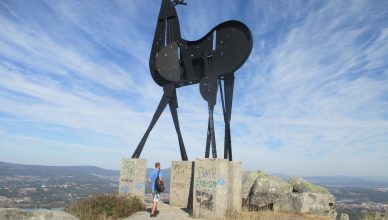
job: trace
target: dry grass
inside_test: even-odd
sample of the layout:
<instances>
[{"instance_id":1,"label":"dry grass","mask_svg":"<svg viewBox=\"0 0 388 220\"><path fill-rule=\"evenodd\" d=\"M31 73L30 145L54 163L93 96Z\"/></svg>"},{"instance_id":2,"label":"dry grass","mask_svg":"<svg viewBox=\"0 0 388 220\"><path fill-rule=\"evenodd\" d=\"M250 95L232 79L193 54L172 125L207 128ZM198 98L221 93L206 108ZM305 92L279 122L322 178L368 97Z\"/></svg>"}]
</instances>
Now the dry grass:
<instances>
[{"instance_id":1,"label":"dry grass","mask_svg":"<svg viewBox=\"0 0 388 220\"><path fill-rule=\"evenodd\" d=\"M81 220L98 220L117 219L124 218L128 217L134 213L140 211L144 211L146 207L142 200L137 197L122 196L110 195L101 195L99 196L95 196L73 204L66 208L65 211L77 217Z\"/></svg>"},{"instance_id":2,"label":"dry grass","mask_svg":"<svg viewBox=\"0 0 388 220\"><path fill-rule=\"evenodd\" d=\"M317 216L303 213L283 212L268 211L260 212L254 212L242 211L244 212L236 213L231 213L222 219L225 220L232 220L236 219L243 220L332 220L332 218L328 217Z\"/></svg>"}]
</instances>

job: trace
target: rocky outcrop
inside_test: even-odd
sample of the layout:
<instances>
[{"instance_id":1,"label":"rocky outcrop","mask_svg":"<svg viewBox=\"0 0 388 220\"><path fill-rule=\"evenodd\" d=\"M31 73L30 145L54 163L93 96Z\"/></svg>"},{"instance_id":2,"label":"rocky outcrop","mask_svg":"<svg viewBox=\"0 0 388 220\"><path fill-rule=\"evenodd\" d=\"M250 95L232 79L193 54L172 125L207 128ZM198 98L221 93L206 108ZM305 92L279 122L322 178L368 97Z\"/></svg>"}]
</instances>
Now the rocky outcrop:
<instances>
[{"instance_id":1,"label":"rocky outcrop","mask_svg":"<svg viewBox=\"0 0 388 220\"><path fill-rule=\"evenodd\" d=\"M311 213L319 215L327 215L332 216L336 215L335 210L335 198L326 188L316 185L310 183L306 181L300 177L291 177L288 182L292 187L292 191L293 205L294 211L301 212Z\"/></svg>"},{"instance_id":2,"label":"rocky outcrop","mask_svg":"<svg viewBox=\"0 0 388 220\"><path fill-rule=\"evenodd\" d=\"M262 172L245 172L243 176L243 183L242 192L243 206L247 207L251 210L255 211L270 210L291 210L293 207L289 207L291 195L292 188L288 183L277 177L266 174Z\"/></svg>"},{"instance_id":3,"label":"rocky outcrop","mask_svg":"<svg viewBox=\"0 0 388 220\"><path fill-rule=\"evenodd\" d=\"M300 212L315 214L315 215L330 216L334 217L336 214L334 205L335 203L335 199L333 195L322 194L318 193L302 193L298 194L292 194L293 202L293 211Z\"/></svg>"},{"instance_id":4,"label":"rocky outcrop","mask_svg":"<svg viewBox=\"0 0 388 220\"><path fill-rule=\"evenodd\" d=\"M255 182L257 178L260 174L260 172L244 172L243 176L242 177L242 194L243 206L248 200L249 197L250 199L250 195L252 187Z\"/></svg>"},{"instance_id":5,"label":"rocky outcrop","mask_svg":"<svg viewBox=\"0 0 388 220\"><path fill-rule=\"evenodd\" d=\"M293 192L294 193L315 193L326 194L330 194L328 190L326 188L316 185L310 183L304 180L303 178L299 177L291 177L288 181L288 183L292 186Z\"/></svg>"},{"instance_id":6,"label":"rocky outcrop","mask_svg":"<svg viewBox=\"0 0 388 220\"><path fill-rule=\"evenodd\" d=\"M312 184L299 177L293 177L287 182L277 177L266 174L259 171L257 172L245 172L243 176L242 189L243 206L253 211L271 210L278 211L288 211L308 213L324 216L336 217L335 204L335 198L326 188Z\"/></svg>"},{"instance_id":7,"label":"rocky outcrop","mask_svg":"<svg viewBox=\"0 0 388 220\"><path fill-rule=\"evenodd\" d=\"M27 211L22 209L12 208L4 208L0 209L0 219L5 220L39 220L59 220L57 219L66 220L77 220L78 218L68 213L61 211L45 210Z\"/></svg>"}]
</instances>

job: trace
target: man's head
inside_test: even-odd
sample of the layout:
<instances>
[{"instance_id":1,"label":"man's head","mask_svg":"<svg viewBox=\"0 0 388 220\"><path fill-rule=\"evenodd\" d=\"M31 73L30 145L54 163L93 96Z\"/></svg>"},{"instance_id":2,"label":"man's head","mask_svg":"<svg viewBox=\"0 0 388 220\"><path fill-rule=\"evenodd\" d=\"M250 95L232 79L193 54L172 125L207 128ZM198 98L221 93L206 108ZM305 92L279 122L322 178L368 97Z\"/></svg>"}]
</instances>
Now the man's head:
<instances>
[{"instance_id":1,"label":"man's head","mask_svg":"<svg viewBox=\"0 0 388 220\"><path fill-rule=\"evenodd\" d=\"M155 164L155 168L160 168L160 162L156 162Z\"/></svg>"}]
</instances>

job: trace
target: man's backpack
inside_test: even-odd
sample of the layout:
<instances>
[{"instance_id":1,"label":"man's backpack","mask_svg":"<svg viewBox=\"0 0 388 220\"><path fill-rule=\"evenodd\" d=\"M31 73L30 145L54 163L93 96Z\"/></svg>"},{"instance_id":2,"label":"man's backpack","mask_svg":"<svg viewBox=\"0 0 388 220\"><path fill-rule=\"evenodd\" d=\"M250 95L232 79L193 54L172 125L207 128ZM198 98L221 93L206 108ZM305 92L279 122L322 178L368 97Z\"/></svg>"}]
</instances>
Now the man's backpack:
<instances>
[{"instance_id":1,"label":"man's backpack","mask_svg":"<svg viewBox=\"0 0 388 220\"><path fill-rule=\"evenodd\" d=\"M155 180L155 190L160 193L160 192L164 192L165 189L164 182L160 180L159 175L160 170L159 169L157 176Z\"/></svg>"}]
</instances>

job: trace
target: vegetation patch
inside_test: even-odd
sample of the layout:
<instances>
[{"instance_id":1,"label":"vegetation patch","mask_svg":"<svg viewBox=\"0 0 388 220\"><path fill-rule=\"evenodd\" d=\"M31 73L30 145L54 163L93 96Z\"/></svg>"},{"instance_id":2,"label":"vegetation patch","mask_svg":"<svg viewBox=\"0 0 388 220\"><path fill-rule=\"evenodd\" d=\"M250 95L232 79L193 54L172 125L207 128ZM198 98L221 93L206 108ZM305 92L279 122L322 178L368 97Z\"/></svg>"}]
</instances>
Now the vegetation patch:
<instances>
[{"instance_id":1,"label":"vegetation patch","mask_svg":"<svg viewBox=\"0 0 388 220\"><path fill-rule=\"evenodd\" d=\"M137 197L131 196L102 195L99 195L74 203L65 209L65 211L77 217L81 220L88 220L93 219L97 220L102 219L117 219L129 217L131 215L136 212L145 210L145 205L143 201Z\"/></svg>"}]
</instances>

